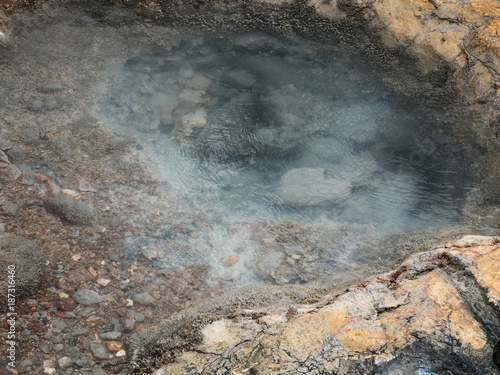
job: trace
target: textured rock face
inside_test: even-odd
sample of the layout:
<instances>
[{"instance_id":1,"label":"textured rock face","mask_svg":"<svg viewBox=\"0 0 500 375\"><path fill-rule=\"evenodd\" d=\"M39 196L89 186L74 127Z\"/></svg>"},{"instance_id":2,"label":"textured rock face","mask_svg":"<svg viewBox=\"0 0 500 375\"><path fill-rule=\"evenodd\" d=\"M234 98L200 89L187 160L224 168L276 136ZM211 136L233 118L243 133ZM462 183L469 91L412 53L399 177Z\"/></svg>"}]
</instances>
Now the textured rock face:
<instances>
[{"instance_id":1,"label":"textured rock face","mask_svg":"<svg viewBox=\"0 0 500 375\"><path fill-rule=\"evenodd\" d=\"M17 236L2 236L0 239L0 268L3 273L2 279L0 281L0 287L1 297L0 310L7 310L7 303L8 289L13 288L16 292L8 291L16 296L16 301L31 294L36 291L43 277L45 270L46 257L43 251L38 245L33 242ZM8 278L9 275L13 277Z\"/></svg>"},{"instance_id":2,"label":"textured rock face","mask_svg":"<svg viewBox=\"0 0 500 375\"><path fill-rule=\"evenodd\" d=\"M343 292L326 295L319 303L283 305L257 311L245 310L200 327L201 339L197 344L174 351L175 362L164 366L162 374L205 374L220 373L285 374L297 373L324 374L405 373L422 370L441 372L451 371L457 374L493 374L500 373L493 360L493 350L500 333L497 316L500 299L499 264L500 250L499 239L494 237L466 236L453 243L443 244L430 251L413 255L399 269L377 276Z\"/></svg>"},{"instance_id":3,"label":"textured rock face","mask_svg":"<svg viewBox=\"0 0 500 375\"><path fill-rule=\"evenodd\" d=\"M418 56L424 69L431 69L437 64L445 62L458 71L457 75L462 79L474 98L484 102L494 102L498 106L498 75L500 71L500 42L498 35L500 28L500 4L496 1L450 0L350 0L324 2L310 0L308 4L316 8L319 13L329 18L339 19L349 17L355 13L379 26L388 44L401 45Z\"/></svg>"}]
</instances>

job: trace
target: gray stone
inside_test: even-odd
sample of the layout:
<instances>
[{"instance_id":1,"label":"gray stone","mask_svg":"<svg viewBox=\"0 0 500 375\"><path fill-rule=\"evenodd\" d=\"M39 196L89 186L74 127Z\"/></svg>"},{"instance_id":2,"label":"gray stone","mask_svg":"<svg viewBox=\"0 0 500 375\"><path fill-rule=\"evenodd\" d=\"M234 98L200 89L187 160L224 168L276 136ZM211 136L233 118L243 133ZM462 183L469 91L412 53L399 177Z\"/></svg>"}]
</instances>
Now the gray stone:
<instances>
[{"instance_id":1,"label":"gray stone","mask_svg":"<svg viewBox=\"0 0 500 375\"><path fill-rule=\"evenodd\" d=\"M44 342L41 342L39 346L40 350L47 354L51 352L51 349L48 343Z\"/></svg>"},{"instance_id":2,"label":"gray stone","mask_svg":"<svg viewBox=\"0 0 500 375\"><path fill-rule=\"evenodd\" d=\"M83 317L87 317L95 310L91 307L88 307L84 309L79 312L79 315Z\"/></svg>"},{"instance_id":3,"label":"gray stone","mask_svg":"<svg viewBox=\"0 0 500 375\"><path fill-rule=\"evenodd\" d=\"M90 331L86 328L82 327L78 326L79 327L75 327L72 331L72 335L74 336L78 336L85 335Z\"/></svg>"},{"instance_id":4,"label":"gray stone","mask_svg":"<svg viewBox=\"0 0 500 375\"><path fill-rule=\"evenodd\" d=\"M25 149L21 146L17 146L17 145L7 151L8 156L12 163L21 163L25 161L26 159L26 153Z\"/></svg>"},{"instance_id":5,"label":"gray stone","mask_svg":"<svg viewBox=\"0 0 500 375\"><path fill-rule=\"evenodd\" d=\"M33 361L31 359L27 359L20 362L21 367L33 366L31 365L33 365Z\"/></svg>"},{"instance_id":6,"label":"gray stone","mask_svg":"<svg viewBox=\"0 0 500 375\"><path fill-rule=\"evenodd\" d=\"M22 172L16 166L9 164L6 165L1 167L0 172L0 182L9 182L17 180L22 174Z\"/></svg>"},{"instance_id":7,"label":"gray stone","mask_svg":"<svg viewBox=\"0 0 500 375\"><path fill-rule=\"evenodd\" d=\"M142 314L132 310L129 310L128 316L132 319L139 323L143 322L145 320L145 316Z\"/></svg>"},{"instance_id":8,"label":"gray stone","mask_svg":"<svg viewBox=\"0 0 500 375\"><path fill-rule=\"evenodd\" d=\"M34 100L29 107L33 112L39 112L43 110L44 108L44 103L40 100Z\"/></svg>"},{"instance_id":9,"label":"gray stone","mask_svg":"<svg viewBox=\"0 0 500 375\"><path fill-rule=\"evenodd\" d=\"M73 360L69 357L63 357L59 359L58 362L60 368L63 369L70 367L73 363Z\"/></svg>"},{"instance_id":10,"label":"gray stone","mask_svg":"<svg viewBox=\"0 0 500 375\"><path fill-rule=\"evenodd\" d=\"M98 365L95 365L92 369L92 375L108 375L108 374L103 368Z\"/></svg>"},{"instance_id":11,"label":"gray stone","mask_svg":"<svg viewBox=\"0 0 500 375\"><path fill-rule=\"evenodd\" d=\"M2 210L5 215L13 217L16 216L19 210L19 206L13 203L8 201L4 201L2 204Z\"/></svg>"},{"instance_id":12,"label":"gray stone","mask_svg":"<svg viewBox=\"0 0 500 375\"><path fill-rule=\"evenodd\" d=\"M92 192L97 193L97 191L88 181L84 180L80 180L79 183L79 190L85 192Z\"/></svg>"},{"instance_id":13,"label":"gray stone","mask_svg":"<svg viewBox=\"0 0 500 375\"><path fill-rule=\"evenodd\" d=\"M90 360L86 358L83 358L76 360L75 363L77 366L84 368L88 368L91 367L93 362Z\"/></svg>"},{"instance_id":14,"label":"gray stone","mask_svg":"<svg viewBox=\"0 0 500 375\"><path fill-rule=\"evenodd\" d=\"M0 267L5 273L5 277L0 278L0 310L8 308L7 301L7 291L9 284L8 272L11 272L14 277L15 283L17 301L31 294L37 290L45 272L45 268L46 258L43 250L36 244L23 238L15 236L5 236L0 239Z\"/></svg>"},{"instance_id":15,"label":"gray stone","mask_svg":"<svg viewBox=\"0 0 500 375\"><path fill-rule=\"evenodd\" d=\"M125 319L123 325L123 327L125 331L132 331L134 328L135 324L133 320L129 319Z\"/></svg>"},{"instance_id":16,"label":"gray stone","mask_svg":"<svg viewBox=\"0 0 500 375\"><path fill-rule=\"evenodd\" d=\"M81 304L88 305L99 303L106 301L110 301L111 297L107 296L103 296L94 291L86 289L81 289L79 290L73 294L73 298L79 303Z\"/></svg>"},{"instance_id":17,"label":"gray stone","mask_svg":"<svg viewBox=\"0 0 500 375\"><path fill-rule=\"evenodd\" d=\"M74 361L78 360L81 356L81 353L79 348L75 346L73 347L71 347L64 352L65 356L67 356L71 358Z\"/></svg>"},{"instance_id":18,"label":"gray stone","mask_svg":"<svg viewBox=\"0 0 500 375\"><path fill-rule=\"evenodd\" d=\"M5 151L9 150L13 147L13 143L10 141L0 137L0 150Z\"/></svg>"},{"instance_id":19,"label":"gray stone","mask_svg":"<svg viewBox=\"0 0 500 375\"><path fill-rule=\"evenodd\" d=\"M156 301L156 299L147 293L136 293L138 294L134 294L133 299L136 302L142 305L151 305L155 303Z\"/></svg>"},{"instance_id":20,"label":"gray stone","mask_svg":"<svg viewBox=\"0 0 500 375\"><path fill-rule=\"evenodd\" d=\"M296 168L290 170L282 176L279 188L277 192L285 204L292 206L309 206L324 203L328 203L339 204L351 196L351 187L350 183L342 180L326 176L324 168Z\"/></svg>"},{"instance_id":21,"label":"gray stone","mask_svg":"<svg viewBox=\"0 0 500 375\"><path fill-rule=\"evenodd\" d=\"M100 333L99 336L102 340L115 340L119 339L122 335L122 333L120 332L113 332L115 331L111 332Z\"/></svg>"},{"instance_id":22,"label":"gray stone","mask_svg":"<svg viewBox=\"0 0 500 375\"><path fill-rule=\"evenodd\" d=\"M57 319L53 321L50 326L51 330L56 333L62 332L67 326L65 322L60 319Z\"/></svg>"},{"instance_id":23,"label":"gray stone","mask_svg":"<svg viewBox=\"0 0 500 375\"><path fill-rule=\"evenodd\" d=\"M91 224L96 222L98 217L96 209L91 204L87 204L68 195L64 194L60 194L51 200L47 202L48 207L60 218L72 224Z\"/></svg>"},{"instance_id":24,"label":"gray stone","mask_svg":"<svg viewBox=\"0 0 500 375\"><path fill-rule=\"evenodd\" d=\"M108 359L109 357L109 353L106 347L101 344L98 344L94 343L90 345L90 349L92 353L96 358L103 359Z\"/></svg>"},{"instance_id":25,"label":"gray stone","mask_svg":"<svg viewBox=\"0 0 500 375\"><path fill-rule=\"evenodd\" d=\"M59 344L54 345L54 350L57 352L59 352L63 350L64 349L64 345L59 343Z\"/></svg>"},{"instance_id":26,"label":"gray stone","mask_svg":"<svg viewBox=\"0 0 500 375\"><path fill-rule=\"evenodd\" d=\"M82 341L82 347L87 350L90 348L90 341L86 338L85 337Z\"/></svg>"}]
</instances>

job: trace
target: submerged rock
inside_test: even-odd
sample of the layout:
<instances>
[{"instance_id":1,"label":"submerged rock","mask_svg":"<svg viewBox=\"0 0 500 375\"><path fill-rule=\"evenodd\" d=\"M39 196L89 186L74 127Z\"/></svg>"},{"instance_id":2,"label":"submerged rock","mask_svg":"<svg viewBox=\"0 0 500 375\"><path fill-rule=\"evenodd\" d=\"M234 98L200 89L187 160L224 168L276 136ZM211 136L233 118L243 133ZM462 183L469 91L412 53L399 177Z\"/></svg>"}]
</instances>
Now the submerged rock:
<instances>
[{"instance_id":1,"label":"submerged rock","mask_svg":"<svg viewBox=\"0 0 500 375\"><path fill-rule=\"evenodd\" d=\"M351 183L335 178L328 177L323 168L295 168L285 173L282 177L278 190L278 194L282 199L285 204L293 206L304 206L315 205L325 203L336 204L340 203L350 197L351 193Z\"/></svg>"}]
</instances>

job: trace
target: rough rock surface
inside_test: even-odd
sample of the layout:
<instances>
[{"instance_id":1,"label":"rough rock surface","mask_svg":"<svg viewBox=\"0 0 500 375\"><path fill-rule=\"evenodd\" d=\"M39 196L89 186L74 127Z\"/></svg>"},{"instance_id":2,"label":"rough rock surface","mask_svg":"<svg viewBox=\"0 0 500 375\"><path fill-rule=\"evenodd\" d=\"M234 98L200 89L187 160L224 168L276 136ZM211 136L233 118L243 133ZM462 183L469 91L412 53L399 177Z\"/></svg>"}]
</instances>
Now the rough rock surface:
<instances>
[{"instance_id":1,"label":"rough rock surface","mask_svg":"<svg viewBox=\"0 0 500 375\"><path fill-rule=\"evenodd\" d=\"M0 281L0 287L1 297L0 304L0 310L7 309L7 290L13 287L15 290L16 300L20 299L27 296L36 291L43 277L45 270L46 257L42 249L35 243L21 237L13 236L2 236L0 239L0 269L2 269L4 277ZM8 279L9 269L13 269L12 279ZM14 280L14 284L8 282Z\"/></svg>"},{"instance_id":2,"label":"rough rock surface","mask_svg":"<svg viewBox=\"0 0 500 375\"><path fill-rule=\"evenodd\" d=\"M442 244L430 251L413 255L397 269L370 279L356 286L324 296L319 302L311 304L283 304L260 310L241 310L198 327L199 338L180 347L162 347L160 339L146 346L146 356L167 354L174 361L163 368L163 374L204 374L223 373L282 374L327 374L405 373L421 369L441 373L451 371L455 374L496 374L500 372L493 359L493 349L500 335L498 316L500 297L499 261L500 251L499 238L482 236L466 236L454 242Z\"/></svg>"},{"instance_id":3,"label":"rough rock surface","mask_svg":"<svg viewBox=\"0 0 500 375\"><path fill-rule=\"evenodd\" d=\"M58 195L47 203L57 216L73 224L87 224L94 223L97 219L97 213L94 207L70 196L65 194Z\"/></svg>"},{"instance_id":4,"label":"rough rock surface","mask_svg":"<svg viewBox=\"0 0 500 375\"><path fill-rule=\"evenodd\" d=\"M455 70L458 77L462 79L474 98L484 103L489 102L498 106L498 81L500 70L500 42L498 35L500 28L500 4L496 1L458 0L360 0L330 1L326 3L322 1L311 0L307 3L315 8L319 13L329 18L342 19L355 15L371 22L378 26L388 44L403 46L421 59L423 69L432 69L437 64L444 62L448 64Z\"/></svg>"}]
</instances>

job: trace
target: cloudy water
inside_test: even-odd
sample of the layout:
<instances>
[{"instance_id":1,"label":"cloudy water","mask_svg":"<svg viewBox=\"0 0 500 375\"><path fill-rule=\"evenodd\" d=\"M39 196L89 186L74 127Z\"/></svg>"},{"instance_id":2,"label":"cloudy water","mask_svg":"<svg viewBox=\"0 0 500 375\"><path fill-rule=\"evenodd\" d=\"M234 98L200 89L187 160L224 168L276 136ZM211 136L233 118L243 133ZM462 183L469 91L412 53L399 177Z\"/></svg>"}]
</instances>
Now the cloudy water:
<instances>
[{"instance_id":1,"label":"cloudy water","mask_svg":"<svg viewBox=\"0 0 500 375\"><path fill-rule=\"evenodd\" d=\"M166 188L189 199L200 212L209 211L230 222L291 220L306 223L363 224L383 233L394 233L426 226L445 226L460 220L462 203L472 186L462 172L466 157L449 151L456 149L449 127L450 118L433 99L398 95L387 83L389 73L374 72L371 63L356 48L316 42L296 37L290 40L258 32L247 32L239 35L184 36L177 46L168 51L155 51L129 58L122 67L105 81L106 94L100 99L100 112L118 131L132 134L143 140L152 162L164 178Z\"/></svg>"}]
</instances>

